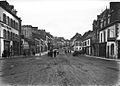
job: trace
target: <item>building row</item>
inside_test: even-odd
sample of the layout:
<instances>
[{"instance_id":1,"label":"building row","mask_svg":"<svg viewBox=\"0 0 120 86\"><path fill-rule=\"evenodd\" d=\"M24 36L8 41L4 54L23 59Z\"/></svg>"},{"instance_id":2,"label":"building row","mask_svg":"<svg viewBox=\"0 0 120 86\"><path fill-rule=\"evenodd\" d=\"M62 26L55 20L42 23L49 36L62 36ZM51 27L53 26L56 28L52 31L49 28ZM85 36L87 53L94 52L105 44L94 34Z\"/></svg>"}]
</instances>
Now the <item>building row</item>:
<instances>
[{"instance_id":1,"label":"building row","mask_svg":"<svg viewBox=\"0 0 120 86\"><path fill-rule=\"evenodd\" d=\"M51 47L50 43L51 45L53 38L53 36L52 35L44 30L38 29L38 27L34 27L31 25L22 25L21 30L21 54L25 55L29 55L40 54L42 52L44 52L50 49Z\"/></svg>"},{"instance_id":2,"label":"building row","mask_svg":"<svg viewBox=\"0 0 120 86\"><path fill-rule=\"evenodd\" d=\"M120 58L120 2L110 2L110 7L105 9L103 12L98 15L97 14L97 19L93 21L92 28L92 30L89 30L87 33L86 31L82 37L82 35L78 35L74 38L71 39L73 40L71 40L73 44L74 50L81 50L86 51L84 52L88 55L98 56L107 58L118 59Z\"/></svg>"},{"instance_id":3,"label":"building row","mask_svg":"<svg viewBox=\"0 0 120 86\"><path fill-rule=\"evenodd\" d=\"M6 52L7 50L7 54L9 54L9 56L13 56L24 55L22 54L26 55L30 55L35 54L46 51L47 50L50 48L50 44L52 40L53 36L48 32L47 32L44 30L38 29L38 27L35 27L31 25L22 25L22 21L20 17L17 16L17 12L13 5L11 5L6 1L0 1L0 56L2 56L5 50Z\"/></svg>"}]
</instances>

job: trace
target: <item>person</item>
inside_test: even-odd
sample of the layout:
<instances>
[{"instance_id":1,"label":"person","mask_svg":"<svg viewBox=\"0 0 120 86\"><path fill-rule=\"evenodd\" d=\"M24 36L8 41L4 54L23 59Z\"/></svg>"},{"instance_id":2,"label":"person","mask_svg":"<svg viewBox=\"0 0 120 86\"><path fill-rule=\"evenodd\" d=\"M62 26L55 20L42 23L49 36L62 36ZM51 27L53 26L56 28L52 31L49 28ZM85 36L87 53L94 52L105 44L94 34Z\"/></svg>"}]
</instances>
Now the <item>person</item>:
<instances>
[{"instance_id":1,"label":"person","mask_svg":"<svg viewBox=\"0 0 120 86\"><path fill-rule=\"evenodd\" d=\"M59 55L59 51L57 51L57 55Z\"/></svg>"},{"instance_id":2,"label":"person","mask_svg":"<svg viewBox=\"0 0 120 86\"><path fill-rule=\"evenodd\" d=\"M57 53L56 50L54 50L54 56L55 58Z\"/></svg>"},{"instance_id":3,"label":"person","mask_svg":"<svg viewBox=\"0 0 120 86\"><path fill-rule=\"evenodd\" d=\"M53 57L53 50L51 48L50 52L50 56Z\"/></svg>"},{"instance_id":4,"label":"person","mask_svg":"<svg viewBox=\"0 0 120 86\"><path fill-rule=\"evenodd\" d=\"M7 54L8 59L10 56L10 51L8 49Z\"/></svg>"},{"instance_id":5,"label":"person","mask_svg":"<svg viewBox=\"0 0 120 86\"><path fill-rule=\"evenodd\" d=\"M35 55L35 52L33 50L33 55Z\"/></svg>"},{"instance_id":6,"label":"person","mask_svg":"<svg viewBox=\"0 0 120 86\"><path fill-rule=\"evenodd\" d=\"M7 57L7 51L5 49L2 54L2 57Z\"/></svg>"},{"instance_id":7,"label":"person","mask_svg":"<svg viewBox=\"0 0 120 86\"><path fill-rule=\"evenodd\" d=\"M25 57L26 55L25 50L23 54Z\"/></svg>"}]
</instances>

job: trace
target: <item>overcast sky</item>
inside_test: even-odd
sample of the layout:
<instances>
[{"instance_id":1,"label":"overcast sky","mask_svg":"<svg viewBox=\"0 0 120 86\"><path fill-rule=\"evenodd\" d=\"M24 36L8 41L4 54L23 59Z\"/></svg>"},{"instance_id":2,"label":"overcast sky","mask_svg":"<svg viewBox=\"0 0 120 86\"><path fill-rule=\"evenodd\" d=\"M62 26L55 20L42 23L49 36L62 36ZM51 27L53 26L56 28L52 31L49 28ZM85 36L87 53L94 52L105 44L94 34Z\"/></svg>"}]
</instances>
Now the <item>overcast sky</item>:
<instances>
[{"instance_id":1,"label":"overcast sky","mask_svg":"<svg viewBox=\"0 0 120 86\"><path fill-rule=\"evenodd\" d=\"M45 29L46 31L51 33L52 35L60 37L64 37L67 39L69 39L77 33L77 32L83 35L86 31L91 30L92 30L92 23L94 19L97 19L97 15L99 15L102 11L106 9L106 5L108 9L109 7L109 2L113 0L7 0L12 6L13 4L15 8L18 12L17 16L21 17L23 26L24 25L29 25L36 26L40 29Z\"/></svg>"}]
</instances>

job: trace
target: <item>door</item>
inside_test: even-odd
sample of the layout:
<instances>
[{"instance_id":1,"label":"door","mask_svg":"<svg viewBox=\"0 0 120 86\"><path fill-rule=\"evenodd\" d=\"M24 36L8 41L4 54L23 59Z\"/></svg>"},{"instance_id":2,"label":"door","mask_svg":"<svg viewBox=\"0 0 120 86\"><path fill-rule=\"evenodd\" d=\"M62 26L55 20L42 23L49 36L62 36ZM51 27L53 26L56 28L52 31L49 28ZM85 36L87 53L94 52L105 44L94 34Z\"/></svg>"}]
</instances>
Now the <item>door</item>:
<instances>
[{"instance_id":1,"label":"door","mask_svg":"<svg viewBox=\"0 0 120 86\"><path fill-rule=\"evenodd\" d=\"M120 41L118 41L118 59L120 59Z\"/></svg>"}]
</instances>

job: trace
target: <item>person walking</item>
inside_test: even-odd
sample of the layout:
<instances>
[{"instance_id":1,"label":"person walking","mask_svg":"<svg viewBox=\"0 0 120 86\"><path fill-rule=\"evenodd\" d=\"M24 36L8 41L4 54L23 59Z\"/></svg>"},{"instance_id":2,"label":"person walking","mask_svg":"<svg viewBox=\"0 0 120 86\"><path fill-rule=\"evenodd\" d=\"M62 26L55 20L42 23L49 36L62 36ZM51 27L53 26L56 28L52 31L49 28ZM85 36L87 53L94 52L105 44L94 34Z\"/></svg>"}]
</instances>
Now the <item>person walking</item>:
<instances>
[{"instance_id":1,"label":"person walking","mask_svg":"<svg viewBox=\"0 0 120 86\"><path fill-rule=\"evenodd\" d=\"M7 56L7 51L5 49L2 54L2 57L6 58Z\"/></svg>"},{"instance_id":2,"label":"person walking","mask_svg":"<svg viewBox=\"0 0 120 86\"><path fill-rule=\"evenodd\" d=\"M54 50L54 56L55 58L57 53L56 50Z\"/></svg>"}]
</instances>

